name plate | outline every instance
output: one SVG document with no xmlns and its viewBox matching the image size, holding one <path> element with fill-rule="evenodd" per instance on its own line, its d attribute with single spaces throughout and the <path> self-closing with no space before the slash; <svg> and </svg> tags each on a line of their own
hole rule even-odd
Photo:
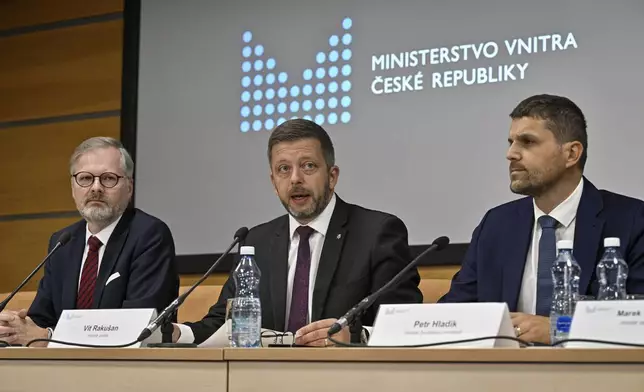
<svg viewBox="0 0 644 392">
<path fill-rule="evenodd" d="M 380 305 L 368 346 L 408 346 L 462 340 L 501 335 L 515 337 L 515 334 L 506 303 L 457 303 L 453 304 L 414 304 Z M 518 343 L 512 340 L 498 339 L 490 339 L 473 342 L 433 346 L 427 348 L 447 348 L 464 347 L 481 348 L 504 347 L 519 347 Z"/>
<path fill-rule="evenodd" d="M 52 340 L 75 343 L 88 344 L 100 346 L 108 346 L 125 344 L 135 341 L 143 330 L 157 315 L 156 309 L 90 309 L 86 310 L 63 310 L 52 336 Z M 158 328 L 147 340 L 127 347 L 130 348 L 138 348 L 148 344 L 161 342 L 161 332 Z M 68 348 L 73 346 L 50 342 L 47 347 L 64 347 Z"/>
<path fill-rule="evenodd" d="M 621 300 L 619 301 L 581 301 L 577 303 L 568 339 L 588 339 L 626 343 L 644 344 L 644 300 Z M 566 348 L 599 348 L 614 347 L 629 348 L 625 346 L 579 342 L 564 343 Z"/>
</svg>

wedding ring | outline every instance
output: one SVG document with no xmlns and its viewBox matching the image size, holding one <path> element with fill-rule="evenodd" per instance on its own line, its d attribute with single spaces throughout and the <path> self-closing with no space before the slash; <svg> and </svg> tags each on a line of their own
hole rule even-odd
<svg viewBox="0 0 644 392">
<path fill-rule="evenodd" d="M 516 336 L 520 336 L 521 334 L 521 328 L 519 326 L 515 326 L 514 330 L 515 329 Z"/>
</svg>

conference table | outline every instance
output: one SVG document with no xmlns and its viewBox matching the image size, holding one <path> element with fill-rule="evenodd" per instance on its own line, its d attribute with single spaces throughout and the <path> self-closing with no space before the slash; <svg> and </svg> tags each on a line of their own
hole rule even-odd
<svg viewBox="0 0 644 392">
<path fill-rule="evenodd" d="M 611 390 L 622 392 L 644 391 L 644 349 L 495 348 L 491 349 L 467 348 L 452 349 L 446 348 L 422 349 L 328 348 L 194 349 L 179 348 L 101 349 L 53 348 L 2 348 L 0 352 L 0 391 L 34 391 L 39 390 L 70 391 L 172 391 L 176 392 L 311 391 L 325 391 L 336 389 L 371 391 L 500 391 L 511 390 L 530 391 Z"/>
</svg>

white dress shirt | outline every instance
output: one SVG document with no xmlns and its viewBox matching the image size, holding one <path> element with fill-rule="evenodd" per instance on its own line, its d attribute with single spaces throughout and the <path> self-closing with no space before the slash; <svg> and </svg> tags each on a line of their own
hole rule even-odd
<svg viewBox="0 0 644 392">
<path fill-rule="evenodd" d="M 100 270 L 100 267 L 105 250 L 108 242 L 115 228 L 120 220 L 122 216 L 121 215 L 112 223 L 106 227 L 96 234 L 92 234 L 89 230 L 88 224 L 86 227 L 86 235 L 85 246 L 81 262 L 78 285 L 80 289 L 80 282 L 82 278 L 82 273 L 83 269 L 89 250 L 89 246 L 88 241 L 91 236 L 95 236 L 100 240 L 103 245 L 99 249 L 97 275 Z"/>
<path fill-rule="evenodd" d="M 307 225 L 315 230 L 309 238 L 309 242 L 311 253 L 311 262 L 309 278 L 308 314 L 307 321 L 310 320 L 313 292 L 322 249 L 327 231 L 336 203 L 336 197 L 334 193 L 332 198 L 321 214 Z M 285 308 L 285 325 L 288 325 L 293 284 L 297 261 L 297 255 L 299 243 L 299 235 L 296 231 L 301 224 L 289 214 L 289 229 L 290 241 L 288 259 L 287 292 Z M 194 335 L 191 328 L 183 324 L 176 324 L 180 331 L 180 336 L 177 343 L 194 343 Z"/>
<path fill-rule="evenodd" d="M 538 222 L 539 218 L 544 215 L 548 215 L 556 219 L 559 223 L 555 231 L 556 241 L 565 240 L 574 241 L 576 215 L 582 194 L 583 190 L 583 178 L 573 192 L 560 204 L 553 209 L 550 214 L 546 214 L 538 208 L 533 200 L 534 216 L 534 222 L 531 245 L 528 251 L 526 263 L 523 275 L 517 310 L 522 313 L 531 314 L 536 314 L 536 299 L 539 251 L 539 243 L 541 236 L 542 230 Z"/>
</svg>

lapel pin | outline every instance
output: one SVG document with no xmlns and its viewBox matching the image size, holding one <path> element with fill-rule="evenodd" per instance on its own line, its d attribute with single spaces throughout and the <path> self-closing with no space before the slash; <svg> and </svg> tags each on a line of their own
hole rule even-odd
<svg viewBox="0 0 644 392">
<path fill-rule="evenodd" d="M 341 238 L 341 234 L 338 234 L 337 237 L 337 239 L 340 239 Z"/>
</svg>

